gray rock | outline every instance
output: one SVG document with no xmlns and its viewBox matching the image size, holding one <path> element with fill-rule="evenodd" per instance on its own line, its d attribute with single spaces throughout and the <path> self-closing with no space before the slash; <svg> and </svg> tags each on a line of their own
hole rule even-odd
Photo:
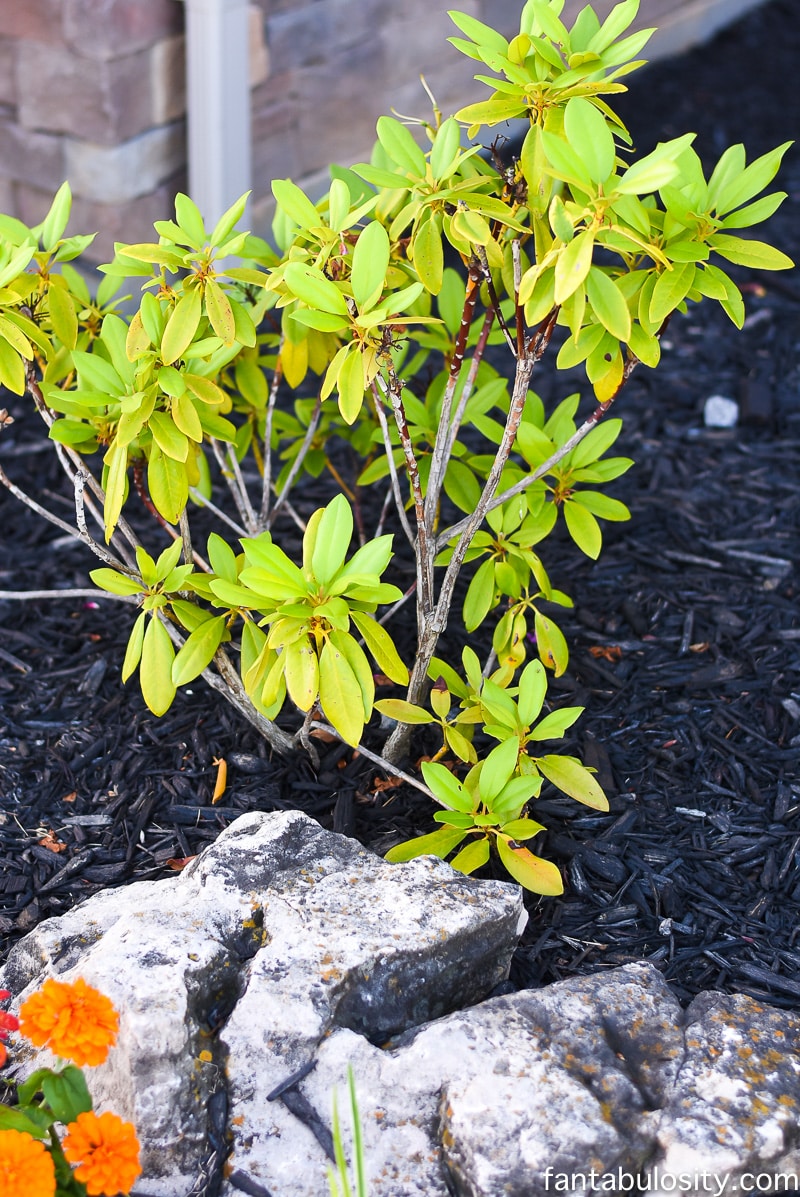
<svg viewBox="0 0 800 1197">
<path fill-rule="evenodd" d="M 108 994 L 121 1013 L 120 1037 L 106 1064 L 92 1072 L 93 1095 L 135 1123 L 143 1146 L 146 1193 L 174 1197 L 189 1191 L 206 1153 L 208 1099 L 229 1074 L 234 1103 L 253 1081 L 253 1099 L 260 1105 L 266 1093 L 308 1058 L 334 1026 L 345 1026 L 376 1041 L 481 999 L 506 978 L 511 956 L 526 917 L 516 885 L 468 880 L 432 857 L 393 867 L 346 838 L 326 832 L 300 813 L 243 815 L 177 877 L 104 892 L 62 917 L 44 922 L 10 953 L 0 984 L 22 998 L 48 974 L 81 976 Z M 225 1042 L 214 1032 L 228 1018 Z"/>
<path fill-rule="evenodd" d="M 633 964 L 533 991 L 487 998 L 504 976 L 525 917 L 516 885 L 467 880 L 431 857 L 394 867 L 296 813 L 243 816 L 178 877 L 100 894 L 65 916 L 42 924 L 14 949 L 0 975 L 0 985 L 22 997 L 48 974 L 82 976 L 109 994 L 121 1012 L 121 1036 L 106 1065 L 91 1071 L 92 1094 L 135 1122 L 144 1148 L 145 1173 L 134 1192 L 144 1197 L 188 1197 L 201 1191 L 235 1197 L 249 1181 L 277 1197 L 318 1197 L 327 1190 L 325 1149 L 336 1092 L 348 1145 L 347 1070 L 354 1069 L 371 1197 L 539 1197 L 556 1193 L 630 1191 L 713 1195 L 757 1190 L 754 1178 L 800 1175 L 800 1018 L 741 996 L 702 994 L 684 1013 L 655 967 Z M 297 1072 L 302 1074 L 282 1097 L 274 1091 Z"/>
</svg>

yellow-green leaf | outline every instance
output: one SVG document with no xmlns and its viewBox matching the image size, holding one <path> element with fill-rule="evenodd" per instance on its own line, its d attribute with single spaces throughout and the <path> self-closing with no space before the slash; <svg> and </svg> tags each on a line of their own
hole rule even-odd
<svg viewBox="0 0 800 1197">
<path fill-rule="evenodd" d="M 197 678 L 209 665 L 225 634 L 226 626 L 226 615 L 205 619 L 187 638 L 175 657 L 171 671 L 172 681 L 177 686 L 183 685 Z"/>
<path fill-rule="evenodd" d="M 408 670 L 402 661 L 390 636 L 382 625 L 365 613 L 352 611 L 351 617 L 363 637 L 368 649 L 376 661 L 381 671 L 393 681 L 401 685 L 407 685 L 409 680 Z"/>
<path fill-rule="evenodd" d="M 185 508 L 188 497 L 188 483 L 185 465 L 162 453 L 158 445 L 153 443 L 148 464 L 148 486 L 152 500 L 158 511 L 169 523 L 177 524 L 181 511 Z"/>
<path fill-rule="evenodd" d="M 74 303 L 66 288 L 59 285 L 52 280 L 48 293 L 48 301 L 50 317 L 55 334 L 64 346 L 73 350 L 77 344 L 78 324 Z"/>
<path fill-rule="evenodd" d="M 229 347 L 234 343 L 236 330 L 234 313 L 227 295 L 214 279 L 208 277 L 206 281 L 205 296 L 205 303 L 207 315 L 216 335 Z"/>
<path fill-rule="evenodd" d="M 421 218 L 411 245 L 411 256 L 419 278 L 430 293 L 438 294 L 442 287 L 444 264 L 440 218 L 436 213 Z"/>
<path fill-rule="evenodd" d="M 364 721 L 361 688 L 346 657 L 327 640 L 324 645 L 319 658 L 320 703 L 326 717 L 347 743 L 356 747 L 363 731 Z"/>
<path fill-rule="evenodd" d="M 143 638 L 139 677 L 143 697 L 148 709 L 158 716 L 165 714 L 171 705 L 177 690 L 172 679 L 172 667 L 175 655 L 173 646 L 167 630 L 155 612 L 150 618 Z"/>
<path fill-rule="evenodd" d="M 319 665 L 318 658 L 309 637 L 306 635 L 288 645 L 283 649 L 284 668 L 287 690 L 290 698 L 301 711 L 308 711 L 316 700 L 319 693 Z"/>
<path fill-rule="evenodd" d="M 123 684 L 127 681 L 139 664 L 142 653 L 142 648 L 147 617 L 146 612 L 141 612 L 135 622 L 129 638 L 121 672 L 121 677 Z"/>
<path fill-rule="evenodd" d="M 165 364 L 171 364 L 183 356 L 194 337 L 199 325 L 202 312 L 202 301 L 198 289 L 192 289 L 185 292 L 178 301 L 167 322 L 161 341 L 161 356 Z"/>
<path fill-rule="evenodd" d="M 125 497 L 126 479 L 128 461 L 127 448 L 115 440 L 109 448 L 104 458 L 104 463 L 108 468 L 104 506 L 105 540 L 109 542 L 116 527 Z"/>
<path fill-rule="evenodd" d="M 555 896 L 563 893 L 563 882 L 559 871 L 554 864 L 534 855 L 526 848 L 519 846 L 512 846 L 512 841 L 498 834 L 496 841 L 501 861 L 511 876 L 525 888 L 535 893 L 550 896 Z"/>
<path fill-rule="evenodd" d="M 631 332 L 631 318 L 626 300 L 612 279 L 600 268 L 592 266 L 586 278 L 586 290 L 588 299 L 596 317 L 605 328 L 616 338 L 627 343 Z"/>
<path fill-rule="evenodd" d="M 583 283 L 591 267 L 594 244 L 594 234 L 592 230 L 587 229 L 578 233 L 561 251 L 555 264 L 555 303 L 562 304 Z"/>
<path fill-rule="evenodd" d="M 594 809 L 605 811 L 609 809 L 607 798 L 592 773 L 575 758 L 561 755 L 550 755 L 536 758 L 536 766 L 545 777 L 566 794 L 580 802 Z"/>
<path fill-rule="evenodd" d="M 350 348 L 340 367 L 337 380 L 338 404 L 342 417 L 348 425 L 352 425 L 361 411 L 365 391 L 364 374 L 362 359 L 358 346 L 354 343 Z"/>
</svg>

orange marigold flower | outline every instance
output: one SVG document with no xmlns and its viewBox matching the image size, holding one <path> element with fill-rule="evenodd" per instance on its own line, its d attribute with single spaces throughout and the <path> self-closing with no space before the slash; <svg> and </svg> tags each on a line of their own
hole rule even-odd
<svg viewBox="0 0 800 1197">
<path fill-rule="evenodd" d="M 56 1191 L 56 1183 L 54 1163 L 43 1142 L 34 1138 L 28 1133 L 15 1130 L 0 1130 L 0 1197 L 19 1197 L 23 1194 L 27 1197 L 53 1197 Z"/>
<path fill-rule="evenodd" d="M 112 1197 L 121 1192 L 127 1194 L 141 1172 L 139 1160 L 139 1145 L 133 1125 L 123 1121 L 110 1111 L 97 1116 L 93 1111 L 78 1114 L 77 1119 L 68 1125 L 62 1146 L 66 1159 L 75 1166 L 75 1177 L 85 1185 L 89 1197 Z"/>
<path fill-rule="evenodd" d="M 110 1000 L 80 978 L 71 984 L 48 978 L 41 989 L 24 1001 L 20 1010 L 20 1029 L 22 1034 L 36 1046 L 46 1046 L 58 1056 L 73 1061 L 77 1066 L 101 1064 L 105 1061 L 110 1046 L 115 1042 L 118 1029 L 118 1016 Z"/>
</svg>

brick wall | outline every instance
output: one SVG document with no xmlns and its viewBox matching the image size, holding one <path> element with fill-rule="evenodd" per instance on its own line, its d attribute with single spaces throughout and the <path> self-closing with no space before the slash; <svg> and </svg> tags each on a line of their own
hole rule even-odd
<svg viewBox="0 0 800 1197">
<path fill-rule="evenodd" d="M 186 184 L 184 13 L 181 0 L 0 0 L 0 209 L 33 224 L 41 219 L 57 186 L 67 177 L 75 195 L 71 230 L 99 232 L 91 255 L 98 261 L 110 258 L 114 239 L 141 240 L 150 236 L 153 220 L 170 215 L 172 195 Z M 446 114 L 484 90 L 471 82 L 476 65 L 447 45 L 446 38 L 456 32 L 445 11 L 454 5 L 511 35 L 518 27 L 520 0 L 259 0 L 251 8 L 249 73 L 252 87 L 253 141 L 253 227 L 265 233 L 271 210 L 270 179 L 289 176 L 312 190 L 321 190 L 329 161 L 352 162 L 369 154 L 377 117 L 393 108 L 404 114 L 426 116 L 430 107 L 418 79 L 424 73 Z M 642 0 L 638 25 L 664 25 L 647 51 L 650 56 L 679 50 L 750 8 L 760 0 Z M 563 17 L 571 20 L 585 0 L 567 0 Z M 605 16 L 616 0 L 593 0 L 598 15 Z"/>
<path fill-rule="evenodd" d="M 152 233 L 152 221 L 168 214 L 175 189 L 185 185 L 183 6 L 178 0 L 0 0 L 0 208 L 34 224 L 41 219 L 60 183 L 69 178 L 75 197 L 71 230 L 99 232 L 99 258 L 108 259 L 115 239 L 140 240 Z"/>
</svg>

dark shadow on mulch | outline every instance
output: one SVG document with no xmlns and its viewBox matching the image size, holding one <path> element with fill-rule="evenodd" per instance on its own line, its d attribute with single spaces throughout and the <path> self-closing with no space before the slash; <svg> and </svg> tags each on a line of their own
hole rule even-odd
<svg viewBox="0 0 800 1197">
<path fill-rule="evenodd" d="M 567 890 L 563 898 L 529 901 L 531 920 L 513 965 L 512 982 L 525 987 L 645 958 L 659 965 L 682 1000 L 705 988 L 742 991 L 792 1008 L 800 1004 L 800 878 L 800 630 L 797 589 L 800 434 L 800 282 L 795 273 L 744 277 L 748 319 L 740 335 L 717 309 L 694 309 L 671 325 L 658 372 L 639 371 L 617 406 L 626 423 L 618 448 L 637 462 L 609 491 L 632 507 L 632 523 L 609 526 L 600 562 L 587 562 L 563 536 L 543 547 L 552 581 L 575 598 L 577 608 L 561 621 L 571 647 L 570 668 L 550 692 L 557 703 L 586 705 L 586 712 L 567 748 L 595 766 L 612 802 L 610 815 L 589 812 L 549 790 L 535 808 L 550 830 L 540 850 L 563 866 Z M 31 927 L 105 886 L 164 875 L 170 864 L 197 852 L 242 811 L 301 808 L 326 826 L 352 834 L 377 850 L 430 824 L 430 805 L 408 788 L 377 790 L 374 772 L 342 746 L 327 746 L 317 774 L 303 757 L 280 762 L 230 707 L 197 682 L 160 721 L 146 711 L 134 683 L 121 688 L 119 672 L 132 616 L 129 609 L 97 598 L 0 603 L 0 942 L 4 949 Z M 646 71 L 620 106 L 642 152 L 661 139 L 697 128 L 700 154 L 714 159 L 729 142 L 744 140 L 750 158 L 793 136 L 800 35 L 790 0 L 774 0 L 702 48 Z M 0 496 L 0 589 L 85 587 L 93 561 L 3 492 Z M 36 419 L 12 397 L 14 424 L 3 437 L 0 454 L 8 474 L 68 519 L 71 505 L 52 455 L 41 450 Z M 778 182 L 790 198 L 762 235 L 799 259 L 800 153 L 793 151 Z M 707 430 L 703 423 L 703 402 L 714 393 L 739 400 L 742 420 L 732 431 Z M 551 404 L 570 391 L 570 380 L 545 374 L 534 383 Z M 220 759 L 227 763 L 228 787 L 217 805 L 212 797 Z"/>
</svg>

